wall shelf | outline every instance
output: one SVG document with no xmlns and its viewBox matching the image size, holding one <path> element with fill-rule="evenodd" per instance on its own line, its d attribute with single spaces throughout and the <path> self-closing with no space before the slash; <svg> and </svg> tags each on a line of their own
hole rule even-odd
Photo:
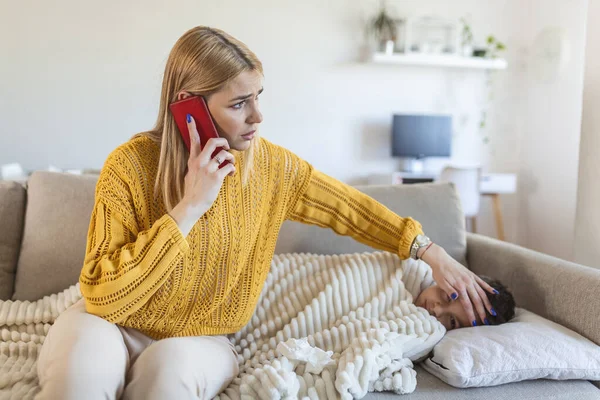
<svg viewBox="0 0 600 400">
<path fill-rule="evenodd" d="M 477 57 L 466 57 L 454 55 L 417 54 L 403 54 L 401 53 L 390 55 L 383 53 L 374 53 L 371 62 L 378 64 L 408 65 L 419 66 L 432 66 L 458 68 L 489 69 L 500 70 L 507 68 L 507 63 L 505 59 L 488 59 Z"/>
</svg>

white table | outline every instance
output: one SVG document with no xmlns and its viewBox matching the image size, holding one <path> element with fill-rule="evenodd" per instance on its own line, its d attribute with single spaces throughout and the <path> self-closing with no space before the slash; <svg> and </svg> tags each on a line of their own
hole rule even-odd
<svg viewBox="0 0 600 400">
<path fill-rule="evenodd" d="M 498 239 L 505 240 L 504 226 L 500 202 L 500 194 L 508 194 L 516 192 L 517 184 L 516 174 L 498 173 L 482 173 L 480 183 L 480 194 L 491 197 L 494 211 Z M 439 174 L 427 172 L 420 173 L 400 172 L 394 172 L 386 174 L 374 174 L 368 177 L 368 183 L 372 185 L 381 184 L 409 184 L 433 182 L 439 180 Z"/>
</svg>

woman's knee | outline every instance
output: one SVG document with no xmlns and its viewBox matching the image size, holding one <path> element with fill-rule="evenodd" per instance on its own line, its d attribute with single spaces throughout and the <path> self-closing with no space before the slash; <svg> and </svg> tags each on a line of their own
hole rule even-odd
<svg viewBox="0 0 600 400">
<path fill-rule="evenodd" d="M 229 385 L 239 372 L 239 367 L 231 349 L 227 344 L 202 337 L 192 337 L 188 338 L 174 338 L 162 340 L 154 343 L 143 352 L 130 370 L 131 380 L 126 389 L 125 399 L 138 398 L 212 398 Z"/>
<path fill-rule="evenodd" d="M 77 303 L 62 314 L 51 328 L 42 347 L 38 363 L 38 375 L 42 390 L 37 398 L 81 398 L 84 393 L 86 398 L 95 398 L 98 392 L 98 399 L 104 394 L 115 394 L 122 392 L 128 360 L 127 350 L 119 330 L 116 326 L 100 318 L 85 312 L 85 307 L 83 303 Z"/>
</svg>

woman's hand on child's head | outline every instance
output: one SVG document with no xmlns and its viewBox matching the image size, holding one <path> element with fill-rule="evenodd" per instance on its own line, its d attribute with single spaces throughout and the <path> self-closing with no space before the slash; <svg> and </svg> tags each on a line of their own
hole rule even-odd
<svg viewBox="0 0 600 400">
<path fill-rule="evenodd" d="M 495 313 L 490 303 L 484 290 L 486 290 L 492 293 L 497 293 L 497 291 L 472 272 L 448 255 L 444 249 L 434 243 L 423 257 L 423 261 L 430 265 L 432 269 L 434 279 L 441 289 L 453 300 L 459 300 L 473 326 L 477 325 L 476 311 L 481 324 L 486 320 L 487 315 L 486 310 L 492 315 Z"/>
</svg>

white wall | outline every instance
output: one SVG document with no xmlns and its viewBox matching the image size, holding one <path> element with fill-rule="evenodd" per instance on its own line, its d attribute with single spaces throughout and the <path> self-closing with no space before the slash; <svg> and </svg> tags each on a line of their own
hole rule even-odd
<svg viewBox="0 0 600 400">
<path fill-rule="evenodd" d="M 575 230 L 575 248 L 574 258 L 576 262 L 600 268 L 600 197 L 600 159 L 597 154 L 600 147 L 600 95 L 600 55 L 597 51 L 600 40 L 600 25 L 596 24 L 600 16 L 600 2 L 593 1 L 589 3 L 587 30 L 587 45 L 585 66 L 584 99 L 580 155 L 579 180 Z"/>
<path fill-rule="evenodd" d="M 544 0 L 531 2 L 522 22 L 529 28 L 524 31 L 523 41 L 530 45 L 524 53 L 527 63 L 523 86 L 528 90 L 521 92 L 525 99 L 525 106 L 520 116 L 524 122 L 521 134 L 519 176 L 519 214 L 520 227 L 517 241 L 525 246 L 569 260 L 573 260 L 573 245 L 579 159 L 580 129 L 582 106 L 584 54 L 587 0 Z M 562 30 L 567 44 L 566 57 L 562 72 L 552 79 L 541 79 L 544 63 L 534 56 L 536 49 L 532 46 L 537 35 L 544 27 L 556 27 Z"/>
<path fill-rule="evenodd" d="M 508 44 L 509 69 L 494 74 L 492 86 L 494 95 L 488 120 L 490 144 L 485 146 L 477 129 L 486 76 L 484 72 L 382 66 L 357 63 L 363 41 L 363 24 L 375 11 L 380 1 L 311 0 L 303 1 L 256 0 L 251 3 L 229 0 L 219 2 L 175 0 L 169 2 L 109 1 L 95 4 L 66 0 L 49 3 L 28 0 L 3 4 L 0 23 L 0 164 L 19 161 L 28 169 L 42 169 L 52 164 L 62 168 L 100 168 L 108 152 L 136 132 L 151 128 L 155 120 L 164 63 L 172 45 L 187 28 L 202 24 L 222 28 L 248 44 L 263 61 L 266 77 L 262 105 L 265 118 L 262 135 L 295 151 L 325 172 L 350 183 L 363 183 L 369 173 L 393 171 L 401 164 L 389 156 L 391 114 L 395 112 L 448 112 L 455 115 L 454 162 L 481 163 L 487 171 L 519 173 L 524 179 L 519 194 L 502 196 L 508 240 L 567 258 L 572 244 L 564 233 L 564 246 L 557 246 L 549 233 L 554 224 L 567 232 L 572 231 L 575 205 L 574 194 L 555 194 L 554 187 L 573 189 L 576 179 L 583 40 L 582 20 L 587 0 L 552 0 L 517 0 L 480 1 L 476 0 L 391 0 L 387 3 L 402 16 L 433 13 L 454 19 L 469 14 L 477 38 L 481 40 L 491 32 Z M 572 41 L 573 56 L 564 79 L 549 85 L 535 84 L 528 75 L 527 54 L 534 34 L 547 24 L 563 26 Z M 481 233 L 495 235 L 490 203 L 484 200 L 479 226 Z M 563 134 L 576 136 L 577 144 L 558 145 Z M 444 160 L 431 160 L 429 167 L 438 169 Z M 554 177 L 558 167 L 563 177 Z"/>
<path fill-rule="evenodd" d="M 163 65 L 172 44 L 187 28 L 200 24 L 220 27 L 246 42 L 264 62 L 267 90 L 262 98 L 265 117 L 262 133 L 291 148 L 340 179 L 365 178 L 370 171 L 394 168 L 400 163 L 389 158 L 389 127 L 392 112 L 455 112 L 459 118 L 455 150 L 457 160 L 485 161 L 480 148 L 469 140 L 478 122 L 478 114 L 474 107 L 483 95 L 480 90 L 484 80 L 482 71 L 450 72 L 436 69 L 404 68 L 361 65 L 355 62 L 362 43 L 362 22 L 375 11 L 376 1 L 348 3 L 342 0 L 295 2 L 262 0 L 247 6 L 238 1 L 221 2 L 218 9 L 209 2 L 173 1 L 170 6 L 144 2 L 105 2 L 98 6 L 67 0 L 60 6 L 28 1 L 11 3 L 1 18 L 5 35 L 0 38 L 5 61 L 1 70 L 8 79 L 4 81 L 3 100 L 7 102 L 2 123 L 5 134 L 1 136 L 0 157 L 1 162 L 19 161 L 29 169 L 43 168 L 52 163 L 64 168 L 99 167 L 109 150 L 135 132 L 151 127 L 155 117 Z M 463 1 L 459 8 L 438 0 L 426 5 L 414 0 L 393 4 L 398 11 L 413 14 L 432 11 L 452 17 L 463 15 L 477 0 Z M 496 18 L 491 30 L 503 30 L 513 15 L 497 6 L 493 9 L 480 9 L 474 26 L 486 26 L 489 18 Z M 34 93 L 41 105 L 32 109 L 27 100 Z M 319 152 L 315 153 L 315 145 L 307 137 L 320 141 Z M 181 14 L 173 18 L 172 9 L 182 9 Z M 356 162 L 346 163 L 348 152 Z M 32 138 L 31 142 L 22 142 L 21 136 Z"/>
</svg>

